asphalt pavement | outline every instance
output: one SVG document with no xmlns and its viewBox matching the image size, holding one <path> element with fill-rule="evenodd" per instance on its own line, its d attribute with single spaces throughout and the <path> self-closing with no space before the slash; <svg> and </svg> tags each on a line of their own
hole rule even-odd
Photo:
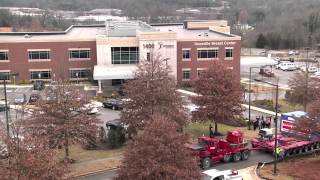
<svg viewBox="0 0 320 180">
<path fill-rule="evenodd" d="M 251 153 L 249 159 L 245 161 L 234 162 L 228 163 L 224 163 L 218 162 L 214 164 L 213 164 L 211 169 L 226 170 L 230 169 L 234 170 L 238 170 L 257 165 L 260 162 L 267 162 L 272 160 L 273 158 L 274 157 L 270 154 L 263 152 L 255 151 L 251 151 Z M 112 171 L 108 171 L 91 175 L 79 178 L 81 180 L 110 180 L 116 177 L 117 175 L 116 169 Z"/>
</svg>

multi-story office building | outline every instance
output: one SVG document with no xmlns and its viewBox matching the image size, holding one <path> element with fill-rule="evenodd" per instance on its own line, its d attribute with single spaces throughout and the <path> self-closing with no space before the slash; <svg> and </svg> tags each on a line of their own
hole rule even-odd
<svg viewBox="0 0 320 180">
<path fill-rule="evenodd" d="M 0 33 L 0 73 L 6 75 L 10 73 L 20 73 L 16 80 L 35 80 L 39 79 L 49 81 L 60 79 L 77 80 L 82 80 L 93 79 L 99 81 L 99 87 L 104 86 L 109 86 L 121 83 L 126 79 L 130 79 L 134 77 L 134 72 L 141 61 L 150 59 L 153 56 L 159 56 L 171 68 L 172 72 L 178 83 L 190 81 L 195 78 L 213 62 L 218 61 L 224 62 L 234 73 L 236 78 L 240 80 L 240 61 L 241 37 L 230 34 L 230 28 L 225 21 L 187 21 L 182 24 L 160 24 L 152 26 L 139 21 L 107 21 L 105 25 L 85 26 L 72 26 L 65 31 L 61 32 L 10 32 Z"/>
</svg>

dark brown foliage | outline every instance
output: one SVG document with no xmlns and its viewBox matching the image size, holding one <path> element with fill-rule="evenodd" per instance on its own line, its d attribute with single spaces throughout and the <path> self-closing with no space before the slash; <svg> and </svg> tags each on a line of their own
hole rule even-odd
<svg viewBox="0 0 320 180">
<path fill-rule="evenodd" d="M 242 94 L 240 86 L 240 83 L 235 80 L 233 76 L 232 71 L 228 70 L 222 63 L 216 62 L 209 67 L 207 71 L 203 72 L 198 79 L 194 80 L 193 85 L 195 92 L 201 95 L 191 98 L 192 102 L 199 107 L 197 111 L 193 112 L 193 120 L 198 121 L 204 121 L 211 120 L 217 123 L 232 125 L 239 125 L 238 117 L 240 116 L 243 110 L 241 105 L 242 101 Z"/>
<path fill-rule="evenodd" d="M 182 100 L 178 93 L 176 91 L 176 86 L 174 78 L 170 75 L 169 67 L 162 61 L 160 56 L 151 57 L 151 62 L 144 61 L 139 65 L 135 75 L 135 79 L 131 80 L 126 84 L 124 89 L 126 96 L 126 98 L 130 100 L 124 104 L 124 109 L 121 114 L 121 118 L 124 123 L 129 125 L 129 133 L 134 135 L 140 130 L 141 130 L 152 120 L 151 116 L 156 112 L 161 113 L 168 116 L 179 125 L 179 129 L 186 124 L 186 116 L 184 112 Z"/>
<path fill-rule="evenodd" d="M 0 160 L 0 172 L 1 176 L 0 179 L 7 180 L 55 180 L 62 179 L 63 175 L 68 172 L 68 164 L 61 161 L 57 159 L 56 150 L 49 148 L 48 143 L 39 138 L 32 137 L 25 133 L 21 134 L 16 134 L 12 137 L 8 139 L 4 133 L 0 133 L 0 141 L 4 142 L 4 143 L 8 149 L 9 155 L 7 158 Z M 16 131 L 19 128 L 15 128 Z M 13 130 L 13 128 L 10 129 Z"/>
<path fill-rule="evenodd" d="M 319 97 L 309 105 L 308 110 L 308 116 L 300 118 L 298 121 L 297 128 L 304 131 L 304 130 L 308 130 L 311 132 L 315 133 L 319 133 L 320 131 L 320 99 Z"/>
<path fill-rule="evenodd" d="M 319 90 L 320 85 L 320 81 L 318 79 L 310 77 L 310 73 L 302 72 L 298 72 L 300 73 L 295 73 L 295 74 L 290 80 L 289 78 L 288 84 L 291 89 L 290 93 L 288 97 L 289 101 L 295 103 L 299 103 L 303 105 L 304 109 L 304 111 L 306 111 L 308 104 L 314 100 L 316 96 L 316 94 Z"/>
<path fill-rule="evenodd" d="M 60 146 L 65 148 L 65 155 L 67 159 L 69 155 L 69 145 L 77 143 L 92 143 L 95 139 L 98 129 L 99 121 L 95 115 L 87 115 L 91 108 L 85 106 L 88 102 L 75 87 L 64 83 L 59 84 L 59 85 L 52 87 L 51 91 L 47 92 L 45 96 L 51 97 L 50 101 L 41 101 L 38 105 L 38 110 L 33 113 L 33 118 L 25 121 L 25 126 L 27 130 L 33 134 L 33 136 L 37 136 L 45 138 L 49 140 L 51 147 L 55 147 Z"/>
<path fill-rule="evenodd" d="M 157 180 L 195 180 L 200 179 L 200 173 L 196 158 L 191 155 L 191 151 L 187 148 L 185 144 L 187 141 L 187 136 L 184 135 L 177 132 L 176 124 L 171 119 L 161 115 L 157 114 L 152 117 L 151 123 L 138 135 L 133 143 L 129 145 L 128 151 L 126 153 L 121 167 L 118 173 L 119 177 L 115 179 L 124 180 L 130 179 L 141 180 L 150 180 L 148 179 Z"/>
</svg>

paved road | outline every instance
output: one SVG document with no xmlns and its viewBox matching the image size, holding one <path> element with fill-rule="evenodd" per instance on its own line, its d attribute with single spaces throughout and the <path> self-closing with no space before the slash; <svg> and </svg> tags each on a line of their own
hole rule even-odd
<svg viewBox="0 0 320 180">
<path fill-rule="evenodd" d="M 231 169 L 235 169 L 237 170 L 256 165 L 260 162 L 262 162 L 271 161 L 273 158 L 270 154 L 262 152 L 254 151 L 252 151 L 251 154 L 250 158 L 246 161 L 242 161 L 235 163 L 217 163 L 212 166 L 212 169 L 224 170 Z M 117 174 L 116 171 L 110 171 L 106 172 L 93 175 L 80 178 L 78 179 L 85 180 L 106 180 L 114 178 Z"/>
</svg>

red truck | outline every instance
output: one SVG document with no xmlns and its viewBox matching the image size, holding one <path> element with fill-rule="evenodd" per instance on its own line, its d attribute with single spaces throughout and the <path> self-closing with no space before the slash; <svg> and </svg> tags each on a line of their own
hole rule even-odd
<svg viewBox="0 0 320 180">
<path fill-rule="evenodd" d="M 223 139 L 212 138 L 204 136 L 198 138 L 198 143 L 190 146 L 194 154 L 198 156 L 200 160 L 201 167 L 204 169 L 210 168 L 212 163 L 219 161 L 228 162 L 232 161 L 236 162 L 242 160 L 246 160 L 249 158 L 250 152 L 253 148 L 247 148 L 248 143 L 244 141 L 243 137 L 243 133 L 239 131 L 229 131 L 225 140 Z"/>
<path fill-rule="evenodd" d="M 297 111 L 295 112 L 285 113 L 281 115 L 280 129 L 280 133 L 277 138 L 277 147 L 280 153 L 280 158 L 288 157 L 294 155 L 311 152 L 315 151 L 320 150 L 320 137 L 319 133 L 304 131 L 306 132 L 297 131 L 295 127 L 296 119 L 302 116 L 304 116 L 307 114 L 305 112 Z M 275 138 L 273 135 L 273 129 L 261 129 L 259 132 L 259 137 L 251 140 L 252 147 L 265 151 L 269 152 L 274 153 L 275 145 Z"/>
</svg>

